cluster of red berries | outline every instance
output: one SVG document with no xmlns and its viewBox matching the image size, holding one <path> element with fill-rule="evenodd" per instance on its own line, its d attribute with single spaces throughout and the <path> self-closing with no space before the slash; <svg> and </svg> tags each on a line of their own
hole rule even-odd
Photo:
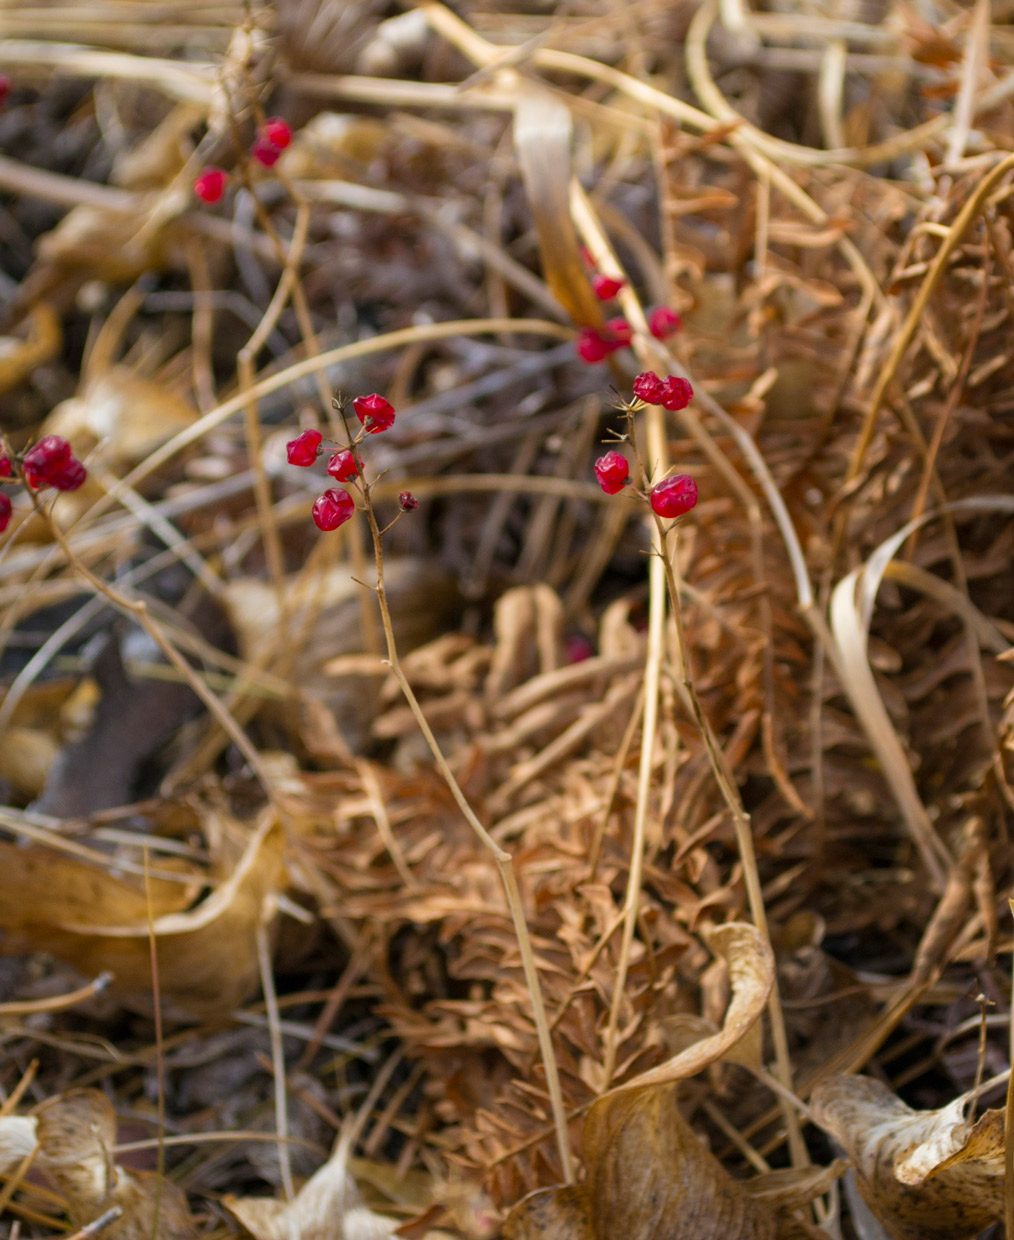
<svg viewBox="0 0 1014 1240">
<path fill-rule="evenodd" d="M 678 474 L 664 479 L 653 486 L 647 497 L 653 511 L 661 518 L 677 518 L 695 507 L 698 500 L 698 488 L 693 478 L 684 474 Z M 658 404 L 673 410 L 685 408 L 693 397 L 693 388 L 687 380 L 674 376 L 668 376 L 663 380 L 652 372 L 644 372 L 635 378 L 633 388 L 636 396 L 645 403 Z M 607 494 L 616 494 L 631 484 L 628 459 L 618 450 L 610 450 L 596 460 L 594 467 L 595 476 L 602 490 Z"/>
<path fill-rule="evenodd" d="M 74 456 L 69 442 L 60 436 L 46 435 L 20 457 L 16 457 L 25 481 L 31 489 L 37 491 L 50 487 L 58 491 L 67 492 L 77 490 L 86 480 L 87 472 L 83 463 Z M 12 502 L 5 490 L 0 490 L 0 533 L 6 530 L 12 515 Z M 0 454 L 0 480 L 14 479 L 14 462 L 10 456 Z"/>
<path fill-rule="evenodd" d="M 617 317 L 607 321 L 603 328 L 584 327 L 579 332 L 576 342 L 576 349 L 581 359 L 587 363 L 594 364 L 602 361 L 613 353 L 631 344 L 633 332 L 629 323 L 624 317 Z M 656 338 L 663 341 L 681 329 L 682 323 L 680 316 L 670 308 L 662 306 L 652 311 L 648 319 L 649 332 Z M 603 282 L 602 287 L 618 284 L 617 292 L 623 281 L 618 282 L 609 277 L 596 277 Z"/>
<path fill-rule="evenodd" d="M 325 532 L 337 529 L 352 517 L 356 507 L 348 489 L 330 488 L 317 498 L 312 509 L 312 517 L 318 528 Z M 382 433 L 392 426 L 396 417 L 395 407 L 381 395 L 374 393 L 354 398 L 352 406 L 363 428 L 362 434 Z M 355 486 L 362 472 L 362 464 L 357 452 L 358 438 L 355 444 L 331 453 L 325 471 L 337 481 Z M 315 429 L 308 429 L 287 443 L 287 459 L 290 464 L 302 467 L 312 466 L 322 451 L 323 435 Z M 418 502 L 409 491 L 399 494 L 399 506 L 403 512 L 419 508 Z"/>
<path fill-rule="evenodd" d="M 278 117 L 267 119 L 259 129 L 250 151 L 250 156 L 264 167 L 273 167 L 292 140 L 292 130 L 286 121 Z M 220 168 L 210 166 L 203 169 L 193 185 L 195 196 L 208 205 L 216 204 L 223 196 L 228 180 L 227 174 Z"/>
</svg>

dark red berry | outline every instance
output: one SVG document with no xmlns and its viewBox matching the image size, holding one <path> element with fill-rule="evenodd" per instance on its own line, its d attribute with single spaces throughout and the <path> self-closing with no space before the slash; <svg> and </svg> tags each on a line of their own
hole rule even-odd
<svg viewBox="0 0 1014 1240">
<path fill-rule="evenodd" d="M 580 634 L 570 634 L 565 639 L 565 653 L 566 661 L 570 664 L 578 663 L 594 656 L 595 648 L 588 638 Z"/>
<path fill-rule="evenodd" d="M 279 117 L 273 117 L 266 120 L 260 131 L 262 138 L 280 151 L 286 149 L 290 144 L 292 137 L 292 130 L 285 120 Z"/>
<path fill-rule="evenodd" d="M 2 107 L 6 101 L 12 88 L 12 82 L 9 76 L 5 74 L 0 74 L 0 107 Z"/>
<path fill-rule="evenodd" d="M 353 408 L 359 420 L 369 433 L 379 433 L 388 430 L 395 421 L 396 413 L 394 407 L 383 397 L 378 394 L 375 393 L 353 399 Z"/>
<path fill-rule="evenodd" d="M 629 465 L 625 456 L 617 451 L 611 450 L 595 461 L 594 472 L 601 489 L 607 494 L 616 494 L 629 483 Z"/>
<path fill-rule="evenodd" d="M 226 173 L 217 167 L 207 167 L 196 179 L 193 187 L 195 195 L 206 204 L 211 205 L 216 203 L 222 198 L 227 181 Z"/>
<path fill-rule="evenodd" d="M 287 460 L 291 464 L 303 467 L 310 466 L 315 463 L 317 455 L 322 439 L 321 433 L 314 429 L 308 429 L 286 444 Z"/>
<path fill-rule="evenodd" d="M 603 336 L 597 329 L 586 327 L 580 330 L 576 342 L 576 350 L 581 359 L 588 364 L 595 364 L 602 361 L 615 351 L 612 343 Z"/>
<path fill-rule="evenodd" d="M 12 503 L 8 495 L 4 492 L 0 491 L 0 533 L 5 531 L 10 521 L 12 513 Z"/>
<path fill-rule="evenodd" d="M 29 486 L 35 489 L 50 485 L 54 475 L 59 474 L 72 458 L 71 446 L 64 437 L 48 434 L 38 441 L 25 455 L 22 462 L 25 476 Z"/>
<path fill-rule="evenodd" d="M 281 150 L 275 145 L 262 137 L 258 137 L 254 142 L 251 148 L 251 157 L 265 167 L 272 167 L 280 158 Z"/>
<path fill-rule="evenodd" d="M 72 456 L 70 460 L 58 471 L 50 476 L 48 480 L 48 485 L 59 491 L 68 492 L 76 490 L 82 486 L 88 474 L 82 462 Z"/>
<path fill-rule="evenodd" d="M 622 317 L 617 317 L 607 321 L 605 328 L 605 336 L 611 341 L 613 346 L 612 351 L 629 345 L 633 336 L 633 331 L 628 321 Z"/>
<path fill-rule="evenodd" d="M 667 376 L 664 385 L 664 390 L 658 402 L 666 409 L 670 411 L 677 411 L 687 407 L 694 396 L 692 385 L 686 379 L 675 376 Z"/>
<path fill-rule="evenodd" d="M 649 330 L 653 337 L 663 340 L 678 332 L 682 327 L 682 318 L 677 312 L 666 306 L 660 306 L 653 310 L 649 316 L 648 323 Z"/>
<path fill-rule="evenodd" d="M 647 404 L 654 405 L 660 404 L 666 389 L 664 383 L 656 373 L 648 371 L 638 374 L 633 381 L 633 391 L 636 396 Z"/>
<path fill-rule="evenodd" d="M 13 473 L 13 466 L 10 458 L 6 456 L 0 456 L 0 478 L 11 477 Z"/>
<path fill-rule="evenodd" d="M 592 277 L 592 286 L 597 298 L 603 301 L 611 300 L 619 293 L 626 283 L 622 278 L 613 277 L 599 273 Z"/>
<path fill-rule="evenodd" d="M 652 489 L 650 495 L 650 503 L 653 510 L 659 517 L 672 518 L 678 517 L 695 507 L 698 501 L 698 489 L 694 479 L 687 475 L 674 475 L 656 484 Z"/>
<path fill-rule="evenodd" d="M 412 511 L 419 509 L 419 502 L 411 492 L 404 491 L 399 494 L 399 506 L 402 511 Z"/>
<path fill-rule="evenodd" d="M 313 503 L 312 514 L 314 522 L 321 531 L 328 532 L 337 529 L 351 518 L 355 510 L 354 500 L 346 490 L 328 489 Z"/>
<path fill-rule="evenodd" d="M 355 477 L 359 471 L 353 454 L 350 450 L 346 449 L 334 453 L 329 460 L 325 471 L 338 481 L 347 481 Z"/>
</svg>

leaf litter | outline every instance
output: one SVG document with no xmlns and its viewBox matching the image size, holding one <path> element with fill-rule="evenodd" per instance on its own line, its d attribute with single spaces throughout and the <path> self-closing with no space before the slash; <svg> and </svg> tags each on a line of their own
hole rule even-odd
<svg viewBox="0 0 1014 1240">
<path fill-rule="evenodd" d="M 887 6 L 875 16 L 707 3 L 571 9 L 422 0 L 404 14 L 381 2 L 83 7 L 3 8 L 0 187 L 9 225 L 0 237 L 0 434 L 15 454 L 46 433 L 66 435 L 90 468 L 88 483 L 53 508 L 74 566 L 44 520 L 19 499 L 0 549 L 0 1217 L 18 1236 L 607 1237 L 973 1236 L 1009 1216 L 1002 1090 L 1010 1064 L 1011 586 L 1011 45 L 1006 18 L 987 8 Z M 314 486 L 284 463 L 286 439 L 328 421 L 333 390 L 385 392 L 399 422 L 370 446 L 382 516 L 409 489 L 421 503 L 385 535 L 385 571 L 403 672 L 462 792 L 514 867 L 555 1061 L 547 1059 L 524 955 L 493 858 L 463 819 L 384 655 L 362 530 L 318 540 L 308 519 Z M 626 496 L 603 497 L 591 469 L 636 371 L 683 368 L 698 399 L 666 422 L 645 410 L 637 430 L 653 466 L 688 472 L 701 499 L 680 527 L 676 562 L 687 670 L 719 755 L 701 737 L 648 528 Z M 611 276 L 635 346 L 587 367 L 573 341 L 615 314 L 592 293 L 593 274 Z M 294 139 L 268 168 L 244 156 L 267 116 L 284 117 Z M 226 171 L 222 204 L 196 203 L 190 187 L 204 166 Z M 683 331 L 661 342 L 645 329 L 655 307 L 680 313 Z M 749 817 L 749 850 L 719 779 L 726 769 Z M 147 609 L 117 620 L 120 595 Z"/>
</svg>

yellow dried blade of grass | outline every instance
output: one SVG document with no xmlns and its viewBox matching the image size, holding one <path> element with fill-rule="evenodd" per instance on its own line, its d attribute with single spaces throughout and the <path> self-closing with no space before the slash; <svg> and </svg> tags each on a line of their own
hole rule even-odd
<svg viewBox="0 0 1014 1240">
<path fill-rule="evenodd" d="M 937 889 L 942 890 L 945 876 L 954 860 L 937 834 L 920 799 L 906 753 L 888 715 L 876 685 L 867 654 L 867 644 L 872 611 L 879 586 L 890 562 L 913 531 L 943 512 L 974 511 L 1014 511 L 1014 499 L 1003 495 L 959 501 L 908 523 L 876 549 L 864 565 L 850 573 L 835 586 L 830 603 L 830 623 L 840 663 L 839 672 L 852 705 L 874 752 L 911 836 Z"/>
</svg>

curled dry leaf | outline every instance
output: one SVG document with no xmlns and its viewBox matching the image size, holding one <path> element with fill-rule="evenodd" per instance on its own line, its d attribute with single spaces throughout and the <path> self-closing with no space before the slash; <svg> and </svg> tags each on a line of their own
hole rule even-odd
<svg viewBox="0 0 1014 1240">
<path fill-rule="evenodd" d="M 49 1177 L 65 1199 L 72 1224 L 81 1228 L 116 1206 L 123 1212 L 103 1233 L 105 1240 L 148 1240 L 157 1235 L 160 1240 L 189 1240 L 196 1235 L 184 1194 L 169 1180 L 152 1172 L 129 1173 L 114 1163 L 112 1152 L 116 1137 L 116 1119 L 110 1102 L 97 1090 L 76 1090 L 44 1102 L 34 1113 L 40 1150 L 35 1164 Z"/>
<path fill-rule="evenodd" d="M 283 831 L 275 819 L 267 814 L 230 875 L 194 909 L 163 911 L 153 922 L 158 954 L 160 991 L 165 1012 L 172 1015 L 211 1016 L 232 1010 L 256 985 L 259 970 L 256 947 L 256 929 L 267 905 L 283 882 Z M 3 899 L 0 887 L 0 927 L 10 931 L 3 939 L 4 951 L 44 950 L 70 962 L 87 975 L 111 972 L 114 989 L 136 1006 L 147 1009 L 151 1001 L 151 967 L 148 924 L 142 888 L 131 888 L 97 869 L 62 866 L 75 902 L 60 916 L 55 888 L 43 906 L 44 914 L 22 895 L 16 899 Z M 28 866 L 23 872 L 42 889 L 42 872 Z M 4 866 L 0 866 L 0 884 L 10 881 Z M 114 896 L 110 904 L 104 903 L 104 893 Z M 167 880 L 166 893 L 175 885 Z"/>
<path fill-rule="evenodd" d="M 329 1160 L 305 1183 L 291 1202 L 287 1203 L 271 1198 L 239 1198 L 227 1196 L 223 1202 L 237 1220 L 258 1240 L 395 1240 L 394 1224 L 366 1208 L 348 1171 L 349 1142 L 339 1139 Z"/>
<path fill-rule="evenodd" d="M 974 1126 L 963 1120 L 968 1097 L 960 1097 L 946 1107 L 935 1111 L 914 1111 L 879 1081 L 861 1076 L 836 1076 L 818 1086 L 811 1103 L 816 1121 L 844 1147 L 853 1163 L 861 1195 L 893 1240 L 969 1240 L 1004 1214 L 1004 1111 L 988 1110 Z"/>
<path fill-rule="evenodd" d="M 773 983 L 774 963 L 770 946 L 753 926 L 732 923 L 711 933 L 711 948 L 727 962 L 732 993 L 722 1028 L 678 1053 L 666 1063 L 611 1091 L 594 1103 L 585 1125 L 583 1146 L 588 1182 L 580 1187 L 535 1192 L 517 1205 L 507 1219 L 503 1233 L 505 1240 L 665 1240 L 783 1240 L 812 1234 L 810 1227 L 788 1214 L 822 1191 L 843 1168 L 818 1169 L 805 1178 L 746 1185 L 733 1180 L 684 1120 L 678 1108 L 678 1082 L 730 1053 L 758 1021 Z"/>
</svg>

